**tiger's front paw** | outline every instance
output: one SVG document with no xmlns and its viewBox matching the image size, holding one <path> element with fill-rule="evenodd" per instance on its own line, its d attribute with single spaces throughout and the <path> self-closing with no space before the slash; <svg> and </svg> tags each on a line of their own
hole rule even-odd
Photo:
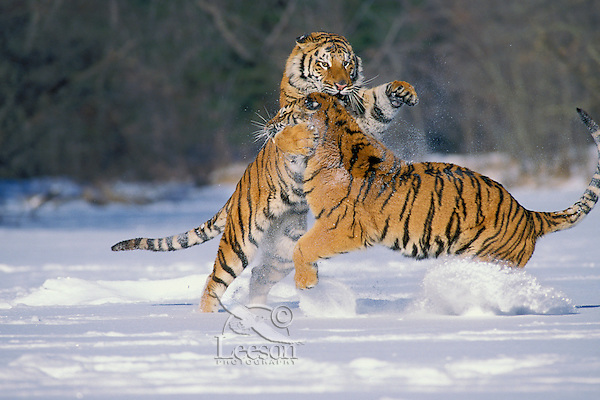
<svg viewBox="0 0 600 400">
<path fill-rule="evenodd" d="M 312 288 L 316 286 L 318 282 L 318 277 L 317 270 L 316 266 L 309 266 L 301 268 L 296 267 L 294 279 L 296 288 L 301 289 L 308 289 Z"/>
<path fill-rule="evenodd" d="M 386 93 L 389 99 L 392 106 L 396 108 L 401 106 L 402 104 L 406 104 L 409 106 L 415 106 L 418 102 L 418 97 L 416 91 L 412 85 L 406 82 L 402 81 L 394 81 L 389 83 L 386 89 Z"/>
<path fill-rule="evenodd" d="M 288 153 L 307 156 L 311 155 L 316 145 L 316 140 L 318 137 L 318 133 L 316 129 L 313 125 L 306 123 L 299 123 L 301 124 L 287 126 L 281 131 L 277 133 L 273 139 L 274 143 L 280 150 Z"/>
</svg>

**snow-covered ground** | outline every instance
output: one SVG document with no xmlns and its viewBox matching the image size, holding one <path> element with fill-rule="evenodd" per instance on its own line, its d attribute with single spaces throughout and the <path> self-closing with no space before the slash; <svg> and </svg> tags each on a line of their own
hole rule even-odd
<svg viewBox="0 0 600 400">
<path fill-rule="evenodd" d="M 270 342 L 252 332 L 246 336 L 228 331 L 230 313 L 204 314 L 194 312 L 205 280 L 212 267 L 218 244 L 215 240 L 182 252 L 110 252 L 110 246 L 123 239 L 141 236 L 163 236 L 185 231 L 209 218 L 231 194 L 232 186 L 193 189 L 172 187 L 157 192 L 158 202 L 140 206 L 122 205 L 92 206 L 79 200 L 78 188 L 72 186 L 73 200 L 23 203 L 20 196 L 32 188 L 5 184 L 0 226 L 0 398 L 101 398 L 110 399 L 133 398 L 163 399 L 216 397 L 288 398 L 425 399 L 600 399 L 600 276 L 600 210 L 595 210 L 578 227 L 543 238 L 525 271 L 508 271 L 489 265 L 453 260 L 413 261 L 380 247 L 348 254 L 321 263 L 319 286 L 298 294 L 289 276 L 273 290 L 269 306 L 292 310 L 285 331 L 299 345 Z M 536 210 L 561 210 L 578 199 L 587 182 L 581 180 L 553 190 L 521 189 L 512 192 L 523 205 Z M 237 281 L 227 301 L 245 303 L 249 275 L 243 274 Z"/>
</svg>

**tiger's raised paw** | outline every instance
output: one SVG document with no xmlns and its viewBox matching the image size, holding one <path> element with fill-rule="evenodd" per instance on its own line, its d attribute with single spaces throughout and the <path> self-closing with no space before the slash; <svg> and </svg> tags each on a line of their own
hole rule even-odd
<svg viewBox="0 0 600 400">
<path fill-rule="evenodd" d="M 394 81 L 389 83 L 386 89 L 386 94 L 388 97 L 392 106 L 396 108 L 401 106 L 402 104 L 406 104 L 409 106 L 415 106 L 418 102 L 418 97 L 416 91 L 412 85 L 406 82 L 402 81 Z"/>
<path fill-rule="evenodd" d="M 311 155 L 316 145 L 316 140 L 318 137 L 318 133 L 316 129 L 313 125 L 305 123 L 301 123 L 296 125 L 288 125 L 274 136 L 273 141 L 280 150 L 288 153 L 307 156 Z"/>
<path fill-rule="evenodd" d="M 296 267 L 294 279 L 295 283 L 297 289 L 308 289 L 312 288 L 316 286 L 318 282 L 318 276 L 316 267 L 310 266 L 312 267 L 300 268 Z"/>
</svg>

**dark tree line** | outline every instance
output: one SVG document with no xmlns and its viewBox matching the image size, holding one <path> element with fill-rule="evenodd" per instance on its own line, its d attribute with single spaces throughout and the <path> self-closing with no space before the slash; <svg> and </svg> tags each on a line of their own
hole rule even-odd
<svg viewBox="0 0 600 400">
<path fill-rule="evenodd" d="M 600 118 L 600 2 L 593 0 L 514 0 L 491 2 L 472 0 L 330 0 L 268 0 L 264 1 L 212 0 L 4 0 L 0 2 L 0 178 L 20 178 L 61 175 L 87 181 L 192 179 L 201 184 L 212 170 L 238 161 L 249 162 L 256 152 L 251 122 L 276 111 L 279 85 L 284 64 L 297 36 L 310 31 L 325 30 L 345 35 L 363 59 L 365 73 L 374 85 L 397 78 L 413 82 L 420 95 L 420 105 L 402 111 L 403 118 L 386 142 L 402 153 L 503 151 L 516 158 L 524 169 L 563 168 L 577 161 L 590 141 L 576 119 L 575 106 L 581 106 Z"/>
</svg>

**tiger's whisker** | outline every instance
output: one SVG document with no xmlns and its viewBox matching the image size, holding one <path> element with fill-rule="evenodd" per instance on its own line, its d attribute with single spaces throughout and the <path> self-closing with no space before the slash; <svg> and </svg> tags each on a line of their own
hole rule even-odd
<svg viewBox="0 0 600 400">
<path fill-rule="evenodd" d="M 371 78 L 367 79 L 364 80 L 363 85 L 367 85 L 379 77 L 379 75 L 376 75 Z"/>
</svg>

